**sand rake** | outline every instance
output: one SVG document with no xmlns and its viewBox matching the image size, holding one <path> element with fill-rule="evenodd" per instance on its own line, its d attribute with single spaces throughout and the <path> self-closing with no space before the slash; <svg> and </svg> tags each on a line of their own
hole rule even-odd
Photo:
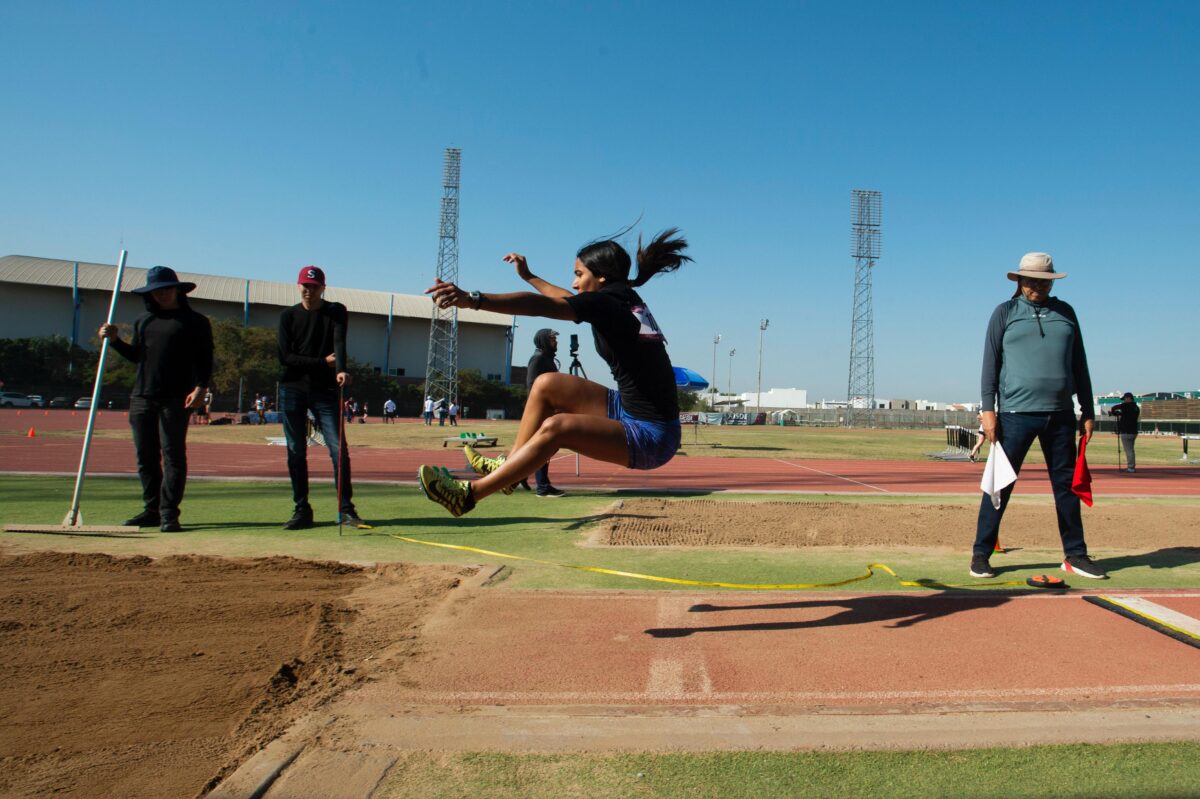
<svg viewBox="0 0 1200 799">
<path fill-rule="evenodd" d="M 6 532 L 33 532 L 52 533 L 61 532 L 84 533 L 140 533 L 139 527 L 120 525 L 84 526 L 80 505 L 82 486 L 86 468 L 96 415 L 98 410 L 109 341 L 108 337 L 103 337 L 101 344 L 99 359 L 88 415 L 83 444 L 70 508 L 61 525 L 6 524 L 4 528 Z M 112 324 L 120 292 L 120 288 L 127 257 L 127 250 L 121 250 L 106 324 Z"/>
</svg>

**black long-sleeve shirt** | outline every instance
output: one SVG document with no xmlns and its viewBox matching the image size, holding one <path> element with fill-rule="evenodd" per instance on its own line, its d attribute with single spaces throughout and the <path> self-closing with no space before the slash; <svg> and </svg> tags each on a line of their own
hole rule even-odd
<svg viewBox="0 0 1200 799">
<path fill-rule="evenodd" d="M 125 358 L 137 365 L 137 373 L 132 395 L 160 399 L 182 398 L 198 387 L 208 388 L 213 368 L 213 341 L 211 327 L 208 318 L 188 307 L 181 307 L 173 310 L 157 310 L 144 314 L 135 321 L 132 342 L 127 343 L 119 338 L 112 339 L 109 344 Z"/>
<path fill-rule="evenodd" d="M 346 372 L 346 335 L 348 324 L 348 314 L 344 305 L 335 302 L 323 301 L 319 307 L 311 311 L 298 304 L 284 310 L 280 317 L 279 332 L 279 358 L 284 367 L 281 381 L 281 385 L 309 390 L 336 390 L 336 373 Z M 325 358 L 332 353 L 335 357 L 335 366 L 328 365 Z"/>
<path fill-rule="evenodd" d="M 1138 434 L 1140 409 L 1134 400 L 1115 405 L 1108 413 L 1117 418 L 1117 428 L 1119 434 Z"/>
</svg>

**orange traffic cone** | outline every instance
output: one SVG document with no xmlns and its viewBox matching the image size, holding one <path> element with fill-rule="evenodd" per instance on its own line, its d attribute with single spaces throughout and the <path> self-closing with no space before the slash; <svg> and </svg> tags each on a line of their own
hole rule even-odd
<svg viewBox="0 0 1200 799">
<path fill-rule="evenodd" d="M 44 411 L 44 416 L 49 416 L 49 411 L 47 410 Z"/>
<path fill-rule="evenodd" d="M 35 429 L 31 426 L 27 432 L 27 436 L 28 438 L 32 438 L 36 437 Z"/>
<path fill-rule="evenodd" d="M 994 553 L 1001 553 L 1001 554 L 1005 553 L 1005 549 L 1001 545 L 997 537 L 994 549 Z"/>
</svg>

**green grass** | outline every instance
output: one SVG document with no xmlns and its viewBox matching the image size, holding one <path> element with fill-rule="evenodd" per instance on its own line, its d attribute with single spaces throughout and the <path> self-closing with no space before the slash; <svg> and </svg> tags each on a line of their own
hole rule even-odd
<svg viewBox="0 0 1200 799">
<path fill-rule="evenodd" d="M 907 461 L 922 461 L 945 448 L 945 433 L 941 430 L 861 430 L 855 429 L 764 426 L 684 426 L 680 456 L 741 457 Z M 458 428 L 442 427 L 408 423 L 385 425 L 377 422 L 349 425 L 347 439 L 354 448 L 441 449 L 444 439 L 462 432 L 483 432 L 499 437 L 499 451 L 504 451 L 516 437 L 517 421 L 473 421 Z M 281 424 L 263 425 L 191 426 L 188 434 L 190 442 L 261 444 L 266 436 L 283 436 Z M 1181 465 L 1182 445 L 1177 437 L 1143 435 L 1138 438 L 1137 455 L 1139 466 Z M 1117 460 L 1117 438 L 1111 434 L 1097 434 L 1088 449 L 1088 460 L 1093 465 L 1114 465 Z M 125 427 L 96 430 L 97 437 L 127 440 L 130 434 Z M 39 431 L 38 436 L 82 436 L 82 429 L 70 431 Z M 1034 446 L 1025 461 L 1029 463 L 1044 463 L 1039 447 Z M 0 435 L 25 435 L 23 430 L 0 431 Z"/>
<path fill-rule="evenodd" d="M 0 540 L 12 547 L 152 555 L 192 553 L 234 557 L 277 555 L 358 562 L 396 561 L 510 565 L 511 570 L 502 587 L 533 589 L 668 590 L 697 589 L 415 544 L 394 539 L 393 534 L 571 565 L 588 566 L 699 581 L 759 584 L 827 583 L 860 575 L 869 563 L 886 563 L 907 580 L 923 579 L 960 584 L 968 581 L 963 572 L 974 531 L 964 530 L 962 548 L 741 548 L 705 549 L 584 546 L 594 516 L 612 504 L 615 495 L 580 491 L 551 502 L 524 492 L 487 501 L 466 517 L 453 519 L 414 488 L 368 484 L 357 486 L 355 498 L 361 514 L 378 526 L 372 531 L 345 530 L 340 538 L 333 523 L 333 487 L 315 481 L 312 499 L 321 527 L 292 533 L 280 528 L 292 510 L 289 486 L 281 482 L 192 480 L 183 507 L 184 534 L 163 534 L 153 531 L 121 537 L 99 535 L 3 533 Z M 1114 587 L 1193 587 L 1200 582 L 1200 557 L 1178 549 L 1152 552 L 1102 553 Z M 66 513 L 73 483 L 71 478 L 0 476 L 0 523 L 58 524 Z M 129 478 L 90 478 L 81 503 L 86 524 L 118 524 L 139 510 L 140 484 Z M 1058 567 L 1059 552 L 1029 549 L 1005 556 L 999 580 L 1020 579 Z M 842 590 L 883 591 L 902 590 L 895 579 L 881 573 Z M 1150 512 L 1163 503 L 1196 504 L 1196 499 L 1113 499 Z M 785 499 L 779 495 L 717 495 L 715 500 Z M 880 497 L 837 497 L 838 502 L 882 502 Z M 829 501 L 829 495 L 803 495 L 785 501 Z M 949 497 L 936 502 L 978 502 L 974 499 Z M 888 495 L 886 502 L 923 501 Z M 1042 497 L 1018 501 L 1044 503 Z"/>
<path fill-rule="evenodd" d="M 932 799 L 938 797 L 1028 799 L 1100 799 L 1107 797 L 1178 799 L 1200 795 L 1200 743 L 1040 746 L 1027 748 L 896 752 L 707 753 L 701 754 L 526 755 L 483 753 L 403 753 L 375 795 L 381 799 L 432 799 L 473 796 L 495 799 L 627 799 L 679 797 L 689 799 L 749 799 L 755 797 L 786 797 Z"/>
</svg>

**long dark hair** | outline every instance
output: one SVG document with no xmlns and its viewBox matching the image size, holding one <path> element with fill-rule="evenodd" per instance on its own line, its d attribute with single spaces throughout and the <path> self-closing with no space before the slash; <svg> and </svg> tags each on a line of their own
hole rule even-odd
<svg viewBox="0 0 1200 799">
<path fill-rule="evenodd" d="M 612 281 L 629 282 L 633 288 L 643 285 L 656 274 L 675 271 L 684 263 L 694 260 L 682 252 L 689 246 L 686 240 L 680 236 L 678 228 L 670 228 L 657 235 L 643 248 L 640 234 L 636 258 L 638 267 L 637 276 L 631 281 L 629 277 L 632 263 L 628 252 L 612 238 L 591 242 L 577 251 L 577 258 L 594 274 Z"/>
</svg>

